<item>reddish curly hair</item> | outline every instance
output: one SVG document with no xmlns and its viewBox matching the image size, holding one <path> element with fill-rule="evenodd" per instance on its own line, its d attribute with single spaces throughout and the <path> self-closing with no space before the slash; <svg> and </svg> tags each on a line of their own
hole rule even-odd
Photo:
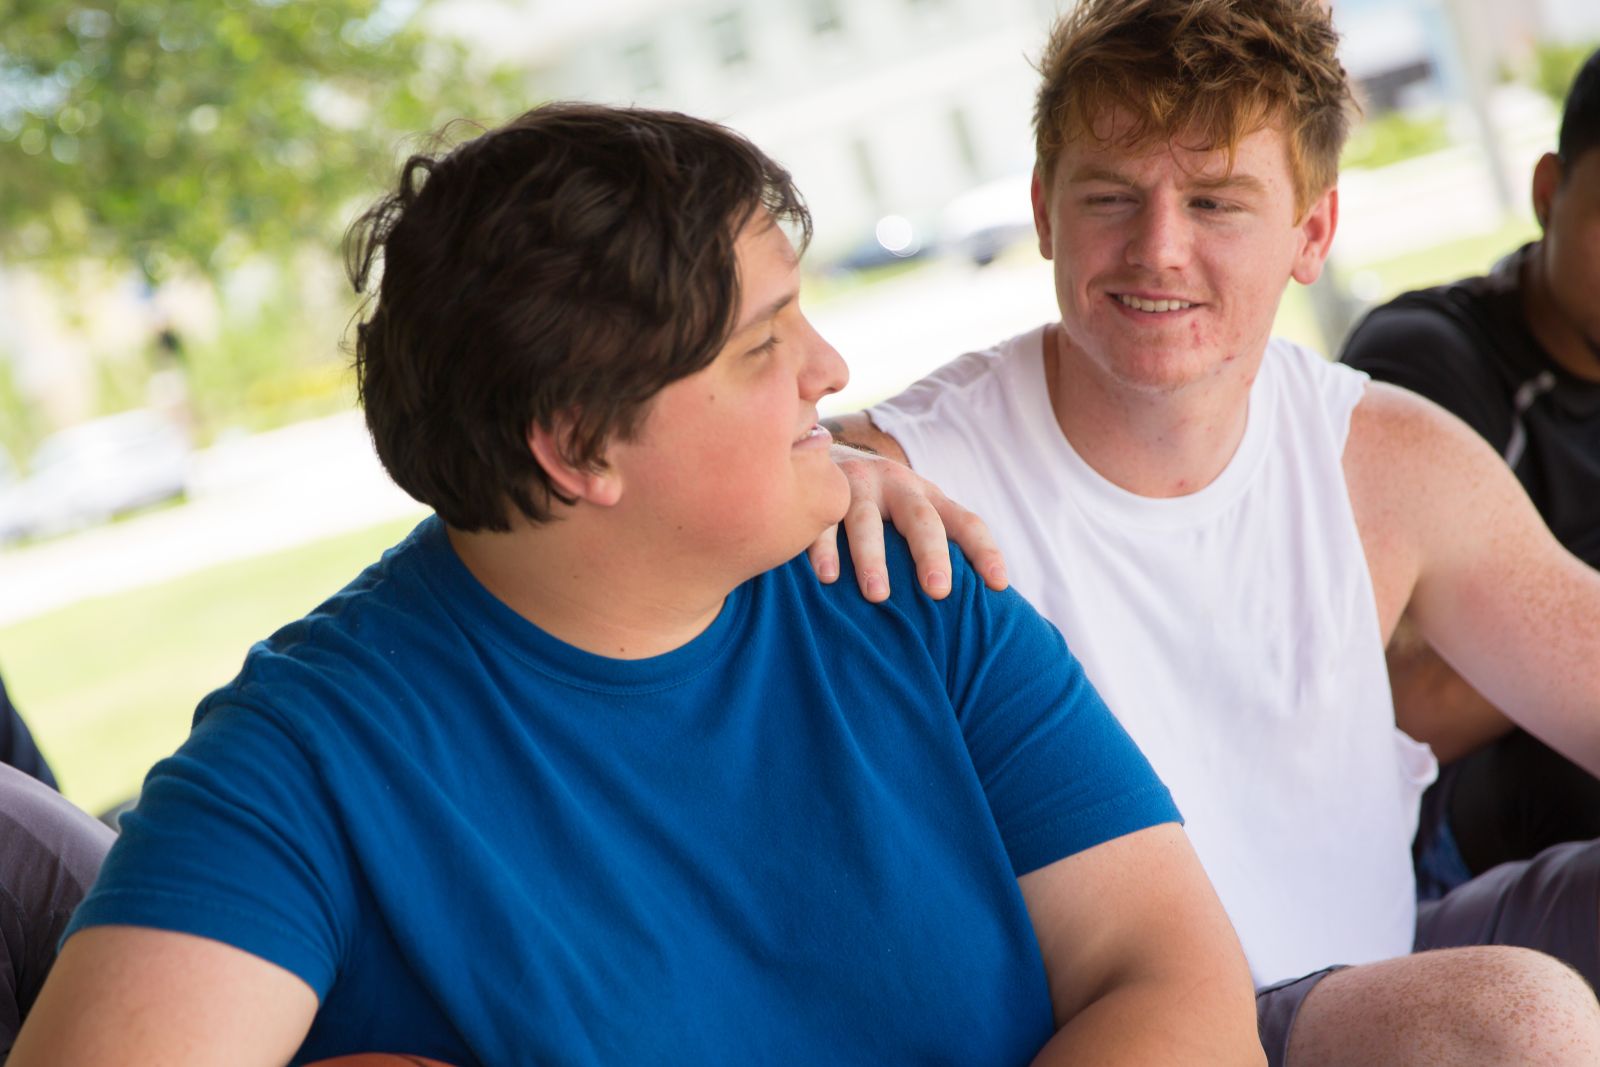
<svg viewBox="0 0 1600 1067">
<path fill-rule="evenodd" d="M 1037 162 L 1046 180 L 1064 143 L 1080 135 L 1103 136 L 1097 124 L 1111 107 L 1128 112 L 1134 120 L 1126 141 L 1134 145 L 1183 137 L 1185 147 L 1226 150 L 1230 165 L 1240 139 L 1269 124 L 1285 130 L 1299 215 L 1337 181 L 1338 162 L 1356 107 L 1346 73 L 1337 56 L 1338 36 L 1320 0 L 1085 0 L 1055 24 L 1038 66 L 1042 77 L 1034 114 Z"/>
</svg>

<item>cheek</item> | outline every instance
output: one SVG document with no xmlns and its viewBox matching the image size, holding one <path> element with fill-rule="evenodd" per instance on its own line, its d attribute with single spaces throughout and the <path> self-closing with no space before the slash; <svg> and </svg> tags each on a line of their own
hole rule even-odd
<svg viewBox="0 0 1600 1067">
<path fill-rule="evenodd" d="M 1558 307 L 1569 317 L 1590 322 L 1600 319 L 1600 301 L 1595 295 L 1600 289 L 1600 228 L 1595 233 L 1582 235 L 1587 241 L 1579 240 L 1575 234 L 1553 245 L 1548 261 L 1549 285 Z"/>
<path fill-rule="evenodd" d="M 1600 220 L 1577 232 L 1563 248 L 1554 275 L 1558 282 L 1564 281 L 1583 309 L 1590 314 L 1600 312 Z"/>
</svg>

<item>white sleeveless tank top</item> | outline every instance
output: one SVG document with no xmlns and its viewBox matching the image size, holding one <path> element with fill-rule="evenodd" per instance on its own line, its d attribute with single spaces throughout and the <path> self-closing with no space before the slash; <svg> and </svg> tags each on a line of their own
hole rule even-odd
<svg viewBox="0 0 1600 1067">
<path fill-rule="evenodd" d="M 1185 817 L 1188 833 L 1237 930 L 1259 986 L 1339 963 L 1358 963 L 1407 954 L 1415 936 L 1414 880 L 1409 851 L 1421 791 L 1437 772 L 1432 754 L 1396 729 L 1373 590 L 1340 463 L 1351 416 L 1367 376 L 1281 339 L 1271 342 L 1250 395 L 1247 427 L 1236 454 L 1217 480 L 1198 492 L 1171 500 L 1139 497 L 1105 480 L 1084 462 L 1061 433 L 1048 401 L 1040 329 L 952 362 L 869 413 L 878 427 L 898 439 L 915 468 L 986 519 L 1005 552 L 1013 584 L 1058 626 L 1102 695 L 1167 783 Z"/>
</svg>

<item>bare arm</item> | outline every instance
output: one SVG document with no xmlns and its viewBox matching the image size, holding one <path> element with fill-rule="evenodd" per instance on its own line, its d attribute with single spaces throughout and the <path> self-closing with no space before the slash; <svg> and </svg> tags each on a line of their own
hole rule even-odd
<svg viewBox="0 0 1600 1067">
<path fill-rule="evenodd" d="M 279 1067 L 289 1061 L 308 1031 L 318 1006 L 312 989 L 290 972 L 231 946 L 190 935 L 126 926 L 90 927 L 70 937 L 23 1028 L 8 1063 L 15 1067 Z"/>
<path fill-rule="evenodd" d="M 1452 762 L 1507 734 L 1515 725 L 1449 666 L 1423 639 L 1408 617 L 1403 617 L 1388 645 L 1387 658 L 1398 726 L 1410 736 L 1429 745 L 1442 763 Z"/>
<path fill-rule="evenodd" d="M 1252 983 L 1238 940 L 1181 827 L 1166 823 L 1117 838 L 1018 879 L 1042 951 L 1058 1030 L 1034 1064 L 1117 1064 L 1260 1065 L 1266 1061 L 1258 1039 Z"/>
<path fill-rule="evenodd" d="M 837 442 L 833 456 L 850 484 L 851 504 L 843 522 L 861 592 L 869 601 L 880 602 L 890 595 L 884 552 L 883 520 L 887 518 L 907 541 L 925 593 L 941 600 L 951 589 L 950 562 L 947 538 L 959 544 L 990 589 L 1004 589 L 1007 584 L 1004 561 L 983 520 L 911 470 L 904 452 L 895 439 L 877 429 L 864 412 L 822 420 Z M 824 583 L 836 580 L 840 572 L 836 527 L 830 527 L 813 543 L 808 554 L 815 571 Z"/>
<path fill-rule="evenodd" d="M 1402 611 L 1409 612 L 1421 637 L 1490 702 L 1531 733 L 1594 774 L 1600 770 L 1600 575 L 1567 552 L 1553 537 L 1505 464 L 1469 427 L 1430 402 L 1398 388 L 1374 383 L 1355 411 L 1344 464 L 1386 632 L 1392 632 Z"/>
</svg>

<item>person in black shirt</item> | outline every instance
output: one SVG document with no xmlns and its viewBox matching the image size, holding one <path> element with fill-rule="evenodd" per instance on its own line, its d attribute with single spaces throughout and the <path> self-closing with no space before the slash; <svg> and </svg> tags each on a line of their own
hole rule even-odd
<svg viewBox="0 0 1600 1067">
<path fill-rule="evenodd" d="M 0 761 L 16 768 L 54 789 L 60 788 L 52 771 L 34 740 L 30 731 L 11 701 L 1 678 L 0 680 Z"/>
<path fill-rule="evenodd" d="M 1557 151 L 1543 156 L 1535 167 L 1531 196 L 1543 236 L 1501 260 L 1487 275 L 1403 295 L 1371 312 L 1352 332 L 1340 357 L 1344 362 L 1430 398 L 1463 419 L 1505 457 L 1558 540 L 1589 565 L 1600 568 L 1600 54 L 1599 50 L 1580 68 L 1565 103 Z M 1506 719 L 1403 625 L 1388 651 L 1398 720 L 1409 733 L 1432 744 L 1445 767 L 1425 800 L 1416 849 L 1420 894 L 1431 898 L 1502 862 L 1528 858 L 1555 843 L 1600 837 L 1600 782 Z"/>
</svg>

